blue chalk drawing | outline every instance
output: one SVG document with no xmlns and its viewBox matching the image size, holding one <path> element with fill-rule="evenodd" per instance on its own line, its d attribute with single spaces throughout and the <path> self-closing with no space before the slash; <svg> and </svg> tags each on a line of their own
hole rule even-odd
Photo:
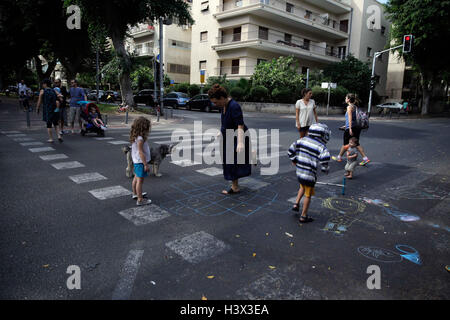
<svg viewBox="0 0 450 320">
<path fill-rule="evenodd" d="M 395 206 L 391 206 L 387 203 L 382 200 L 378 199 L 373 199 L 375 200 L 369 199 L 364 197 L 363 200 L 369 204 L 373 204 L 380 207 L 388 214 L 402 221 L 407 222 L 411 222 L 420 220 L 420 217 L 407 213 L 399 211 Z"/>
<path fill-rule="evenodd" d="M 422 263 L 418 251 L 410 246 L 406 245 L 396 245 L 396 249 L 404 254 L 400 255 L 404 258 L 416 264 L 421 265 Z M 403 250 L 399 247 L 405 247 L 411 250 L 413 252 Z"/>
</svg>

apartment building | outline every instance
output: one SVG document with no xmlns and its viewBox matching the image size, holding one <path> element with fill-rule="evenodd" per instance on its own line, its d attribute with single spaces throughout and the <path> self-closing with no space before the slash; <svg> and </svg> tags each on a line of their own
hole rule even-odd
<svg viewBox="0 0 450 320">
<path fill-rule="evenodd" d="M 176 21 L 172 21 L 172 24 L 168 25 L 163 24 L 163 60 L 165 71 L 168 75 L 175 83 L 190 82 L 191 44 L 191 26 L 178 26 Z M 159 53 L 159 23 L 143 23 L 132 27 L 128 30 L 132 38 L 126 39 L 126 47 L 129 53 L 133 52 L 139 56 L 147 56 L 156 57 Z"/>
<path fill-rule="evenodd" d="M 190 83 L 200 83 L 200 70 L 205 70 L 205 77 L 227 74 L 228 79 L 250 78 L 256 66 L 261 62 L 284 56 L 292 55 L 297 58 L 300 66 L 299 72 L 306 73 L 307 68 L 322 69 L 328 64 L 339 61 L 350 53 L 364 61 L 368 60 L 373 53 L 384 48 L 388 31 L 388 23 L 382 19 L 383 31 L 366 30 L 367 8 L 371 5 L 379 4 L 374 0 L 207 0 L 194 0 L 191 9 L 195 23 L 192 28 L 191 73 Z M 377 74 L 386 77 L 382 69 L 387 67 L 387 61 L 377 64 Z M 366 49 L 371 48 L 370 54 Z"/>
<path fill-rule="evenodd" d="M 389 60 L 387 73 L 386 90 L 387 101 L 399 101 L 406 100 L 408 101 L 417 100 L 420 93 L 418 91 L 418 77 L 411 65 L 407 65 L 402 57 L 396 52 L 390 52 L 389 56 Z"/>
</svg>

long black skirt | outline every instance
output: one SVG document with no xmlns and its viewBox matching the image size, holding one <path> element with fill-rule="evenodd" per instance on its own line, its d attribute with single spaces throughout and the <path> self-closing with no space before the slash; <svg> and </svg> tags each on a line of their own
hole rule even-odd
<svg viewBox="0 0 450 320">
<path fill-rule="evenodd" d="M 221 148 L 222 152 L 223 174 L 225 179 L 230 181 L 249 176 L 251 175 L 251 146 L 250 137 L 246 136 L 245 139 L 245 162 L 238 164 L 238 153 L 236 152 L 237 146 L 237 137 L 234 137 L 234 149 L 233 147 L 234 155 L 234 161 L 231 163 L 227 163 L 226 144 L 226 138 L 223 134 L 222 144 Z"/>
</svg>

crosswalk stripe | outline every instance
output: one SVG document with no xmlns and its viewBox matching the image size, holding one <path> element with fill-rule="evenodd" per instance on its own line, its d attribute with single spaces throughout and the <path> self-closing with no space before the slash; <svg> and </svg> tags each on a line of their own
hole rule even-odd
<svg viewBox="0 0 450 320">
<path fill-rule="evenodd" d="M 67 155 L 63 154 L 50 154 L 52 155 L 48 155 L 40 156 L 41 159 L 45 161 L 48 161 L 62 159 L 67 159 L 68 157 Z"/>
<path fill-rule="evenodd" d="M 119 214 L 137 226 L 145 225 L 154 222 L 159 221 L 166 218 L 170 216 L 169 212 L 153 204 L 150 205 L 135 207 L 125 210 L 119 212 Z"/>
<path fill-rule="evenodd" d="M 221 175 L 223 172 L 223 170 L 216 167 L 211 167 L 213 168 L 209 168 L 197 170 L 195 171 L 209 176 L 214 176 Z"/>
<path fill-rule="evenodd" d="M 124 300 L 128 299 L 131 295 L 135 279 L 137 275 L 144 250 L 136 249 L 130 251 L 124 264 L 120 274 L 120 278 L 118 283 L 114 290 L 112 297 L 112 300 Z"/>
<path fill-rule="evenodd" d="M 126 144 L 130 144 L 130 142 L 121 140 L 116 140 L 118 141 L 108 141 L 109 144 L 118 145 Z"/>
<path fill-rule="evenodd" d="M 19 131 L 1 131 L 1 133 L 6 135 L 11 134 L 18 134 L 22 132 Z"/>
<path fill-rule="evenodd" d="M 131 191 L 121 186 L 111 186 L 113 187 L 109 187 L 98 189 L 88 191 L 90 192 L 94 197 L 98 199 L 103 200 L 119 197 L 130 195 L 132 195 Z"/>
<path fill-rule="evenodd" d="M 67 162 L 55 163 L 51 164 L 55 169 L 59 170 L 72 169 L 76 168 L 85 167 L 85 165 L 77 161 L 70 161 L 72 162 Z"/>
<path fill-rule="evenodd" d="M 10 134 L 5 136 L 8 136 L 6 137 L 13 138 L 24 137 L 27 135 L 25 134 Z"/>
<path fill-rule="evenodd" d="M 183 167 L 187 167 L 191 166 L 203 164 L 201 162 L 197 162 L 189 160 L 177 160 L 175 161 L 171 161 L 170 163 Z"/>
<path fill-rule="evenodd" d="M 25 146 L 33 146 L 44 145 L 44 143 L 40 142 L 23 142 L 25 143 L 20 143 L 20 145 Z"/>
<path fill-rule="evenodd" d="M 55 149 L 51 147 L 43 147 L 39 148 L 35 148 L 27 149 L 30 151 L 34 153 L 45 152 L 51 151 L 55 151 Z"/>
<path fill-rule="evenodd" d="M 112 140 L 115 138 L 111 137 L 97 137 L 93 139 L 97 140 L 101 140 L 99 141 L 106 140 Z"/>
<path fill-rule="evenodd" d="M 108 179 L 104 176 L 96 172 L 92 172 L 94 173 L 87 173 L 71 176 L 69 176 L 69 180 L 70 179 L 76 183 L 79 184 L 90 182 L 100 181 L 102 180 L 106 180 Z"/>
<path fill-rule="evenodd" d="M 31 141 L 35 140 L 33 138 L 29 138 L 25 137 L 26 138 L 16 138 L 12 140 L 16 142 L 22 142 Z"/>
</svg>

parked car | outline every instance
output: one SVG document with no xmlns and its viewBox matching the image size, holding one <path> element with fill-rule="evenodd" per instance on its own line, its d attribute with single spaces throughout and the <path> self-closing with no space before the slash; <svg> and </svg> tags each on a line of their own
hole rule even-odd
<svg viewBox="0 0 450 320">
<path fill-rule="evenodd" d="M 88 100 L 96 100 L 97 98 L 97 90 L 91 90 L 87 96 Z M 105 93 L 103 90 L 99 90 L 98 92 L 98 96 L 99 100 L 102 100 Z"/>
<path fill-rule="evenodd" d="M 107 97 L 110 96 L 112 97 L 114 101 L 119 100 L 121 100 L 121 97 L 119 92 L 111 90 L 106 90 L 108 91 L 105 91 L 104 99 L 106 100 Z"/>
<path fill-rule="evenodd" d="M 136 104 L 141 103 L 143 103 L 148 106 L 154 107 L 154 90 L 149 89 L 145 89 L 140 91 L 133 97 L 134 101 Z"/>
<path fill-rule="evenodd" d="M 169 106 L 175 109 L 181 107 L 186 107 L 186 104 L 189 99 L 188 95 L 186 93 L 178 92 L 171 92 L 166 95 L 165 95 L 163 99 L 164 107 L 169 107 Z"/>
<path fill-rule="evenodd" d="M 402 109 L 403 108 L 403 104 L 398 102 L 388 102 L 376 106 L 379 112 L 381 113 L 383 110 L 388 109 L 393 110 L 397 110 L 397 111 Z"/>
<path fill-rule="evenodd" d="M 208 95 L 206 94 L 200 94 L 191 98 L 186 104 L 186 106 L 188 110 L 195 109 L 199 109 L 203 111 L 209 112 L 214 109 L 219 110 L 219 108 L 211 102 Z"/>
</svg>

